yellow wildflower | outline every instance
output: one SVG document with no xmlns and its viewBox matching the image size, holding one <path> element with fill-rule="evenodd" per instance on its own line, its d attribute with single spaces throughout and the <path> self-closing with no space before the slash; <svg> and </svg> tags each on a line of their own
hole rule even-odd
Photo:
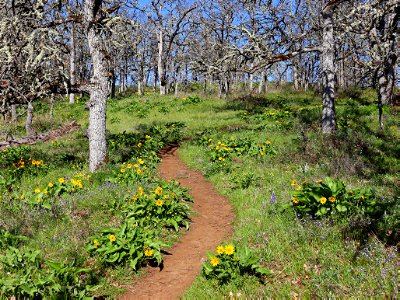
<svg viewBox="0 0 400 300">
<path fill-rule="evenodd" d="M 150 139 L 150 136 L 148 135 L 145 136 L 146 139 Z"/>
<path fill-rule="evenodd" d="M 139 176 L 142 172 L 142 170 L 141 169 L 137 169 L 136 172 Z"/>
<path fill-rule="evenodd" d="M 62 177 L 58 179 L 58 182 L 61 184 L 63 184 L 65 181 L 66 180 Z"/>
<path fill-rule="evenodd" d="M 143 165 L 144 164 L 144 160 L 140 158 L 138 160 L 139 164 Z"/>
<path fill-rule="evenodd" d="M 300 186 L 296 187 L 297 192 L 298 191 L 302 190 L 302 186 L 298 185 Z"/>
<path fill-rule="evenodd" d="M 327 200 L 326 197 L 322 197 L 320 198 L 320 202 L 323 206 L 325 204 Z"/>
<path fill-rule="evenodd" d="M 292 200 L 294 204 L 298 204 L 299 203 L 299 199 L 297 197 L 293 197 Z"/>
<path fill-rule="evenodd" d="M 137 145 L 138 148 L 141 148 L 142 147 L 142 143 L 139 142 Z"/>
<path fill-rule="evenodd" d="M 138 164 L 134 164 L 135 169 L 136 168 L 139 168 L 139 165 Z"/>
<path fill-rule="evenodd" d="M 129 169 L 133 168 L 132 167 L 132 164 L 128 164 L 127 167 Z"/>
<path fill-rule="evenodd" d="M 23 193 L 20 197 L 21 200 L 25 199 L 25 195 Z"/>
<path fill-rule="evenodd" d="M 219 264 L 219 259 L 218 258 L 214 256 L 214 258 L 213 256 L 210 260 L 211 265 L 215 267 L 216 266 Z"/>
<path fill-rule="evenodd" d="M 160 207 L 163 205 L 163 201 L 160 199 L 156 201 L 156 205 Z"/>
<path fill-rule="evenodd" d="M 140 196 L 142 196 L 144 192 L 142 187 L 140 186 L 139 185 L 138 191 Z"/>
<path fill-rule="evenodd" d="M 233 245 L 227 245 L 225 248 L 225 254 L 230 255 L 232 255 L 233 254 L 235 249 Z"/>
<path fill-rule="evenodd" d="M 36 188 L 34 192 L 37 194 L 38 194 L 42 191 L 38 188 Z"/>
<path fill-rule="evenodd" d="M 43 192 L 45 194 L 49 193 L 48 192 L 47 189 L 44 189 Z"/>
<path fill-rule="evenodd" d="M 336 199 L 334 196 L 331 196 L 331 198 L 330 196 L 328 200 L 333 203 L 337 200 Z"/>
<path fill-rule="evenodd" d="M 216 252 L 219 254 L 223 254 L 225 250 L 224 246 L 220 245 L 218 247 L 217 245 Z"/>
<path fill-rule="evenodd" d="M 144 252 L 145 256 L 150 257 L 154 254 L 154 251 L 151 249 L 146 249 Z"/>
<path fill-rule="evenodd" d="M 120 171 L 121 173 L 125 173 L 126 169 L 125 171 L 125 168 L 121 168 Z"/>
<path fill-rule="evenodd" d="M 219 157 L 218 160 L 221 161 L 225 159 L 223 157 Z"/>
<path fill-rule="evenodd" d="M 109 239 L 112 244 L 114 241 L 116 241 L 116 236 L 114 235 L 109 235 Z"/>
<path fill-rule="evenodd" d="M 169 195 L 167 193 L 165 196 L 164 194 L 164 199 L 168 199 L 169 197 Z"/>
<path fill-rule="evenodd" d="M 99 244 L 99 242 L 96 238 L 93 242 L 95 248 L 98 248 Z"/>
<path fill-rule="evenodd" d="M 49 188 L 52 188 L 54 186 L 52 182 L 49 182 L 48 185 Z"/>
<path fill-rule="evenodd" d="M 297 180 L 292 180 L 291 185 L 292 186 L 296 186 L 297 184 Z"/>
<path fill-rule="evenodd" d="M 272 144 L 271 143 L 271 141 L 270 140 L 266 140 L 265 144 L 266 143 L 268 145 Z"/>
<path fill-rule="evenodd" d="M 157 195 L 161 195 L 163 190 L 163 188 L 161 187 L 157 187 L 154 191 L 155 194 Z"/>
</svg>

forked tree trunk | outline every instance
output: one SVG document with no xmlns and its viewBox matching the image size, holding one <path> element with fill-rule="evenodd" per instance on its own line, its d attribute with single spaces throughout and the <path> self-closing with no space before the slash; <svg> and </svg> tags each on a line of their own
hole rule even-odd
<svg viewBox="0 0 400 300">
<path fill-rule="evenodd" d="M 70 81 L 72 86 L 76 85 L 76 53 L 75 34 L 75 29 L 74 25 L 72 25 L 71 36 L 71 41 L 70 60 Z M 69 102 L 70 104 L 74 104 L 76 99 L 76 97 L 75 93 L 70 93 L 69 98 Z"/>
<path fill-rule="evenodd" d="M 322 71 L 321 73 L 323 90 L 322 103 L 322 132 L 325 134 L 330 134 L 336 132 L 336 123 L 335 100 L 335 83 L 334 60 L 334 40 L 333 17 L 334 5 L 328 5 L 324 9 L 322 13 L 323 21 L 323 26 L 322 57 Z"/>
<path fill-rule="evenodd" d="M 28 102 L 27 111 L 27 115 L 25 125 L 26 130 L 26 134 L 27 136 L 31 136 L 34 135 L 34 131 L 32 126 L 33 120 L 33 106 L 32 102 Z"/>
<path fill-rule="evenodd" d="M 107 59 L 105 50 L 103 48 L 103 43 L 100 28 L 96 21 L 96 17 L 97 13 L 101 7 L 103 1 L 95 0 L 86 0 L 84 7 L 84 22 L 86 26 L 88 43 L 93 65 L 93 76 L 91 80 L 92 87 L 90 92 L 89 111 L 89 126 L 88 130 L 89 140 L 89 168 L 92 173 L 105 162 L 107 149 L 106 142 L 106 103 L 109 92 L 109 84 L 108 71 L 107 67 L 109 63 Z"/>
</svg>

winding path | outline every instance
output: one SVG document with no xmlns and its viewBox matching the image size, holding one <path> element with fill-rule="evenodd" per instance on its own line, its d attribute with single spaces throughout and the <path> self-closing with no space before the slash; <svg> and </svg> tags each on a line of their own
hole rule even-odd
<svg viewBox="0 0 400 300">
<path fill-rule="evenodd" d="M 168 251 L 171 255 L 164 255 L 164 267 L 161 271 L 157 268 L 150 269 L 148 273 L 137 282 L 134 286 L 130 287 L 127 293 L 120 297 L 121 300 L 134 299 L 178 299 L 194 280 L 201 270 L 202 262 L 206 260 L 206 255 L 207 251 L 213 251 L 217 245 L 231 234 L 232 230 L 232 224 L 234 217 L 232 208 L 227 199 L 223 197 L 215 191 L 213 187 L 203 176 L 200 172 L 191 170 L 178 158 L 177 152 L 177 148 L 171 148 L 162 155 L 162 160 L 159 170 L 161 177 L 168 179 L 174 179 L 180 182 L 182 186 L 191 189 L 189 192 L 193 197 L 194 203 L 192 207 L 196 214 L 192 219 L 190 230 L 186 233 L 174 247 Z"/>
</svg>

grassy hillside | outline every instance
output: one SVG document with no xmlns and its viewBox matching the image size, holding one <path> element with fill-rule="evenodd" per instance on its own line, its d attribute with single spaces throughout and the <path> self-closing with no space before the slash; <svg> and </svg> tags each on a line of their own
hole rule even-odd
<svg viewBox="0 0 400 300">
<path fill-rule="evenodd" d="M 77 120 L 82 126 L 80 131 L 50 142 L 16 150 L 14 155 L 2 153 L 1 194 L 0 212 L 3 217 L 0 227 L 2 261 L 14 261 L 20 251 L 31 254 L 23 259 L 33 262 L 29 270 L 38 276 L 28 281 L 25 267 L 0 267 L 1 295 L 12 295 L 15 291 L 37 293 L 41 291 L 69 294 L 75 289 L 76 295 L 107 295 L 111 297 L 119 292 L 118 287 L 136 276 L 134 258 L 140 256 L 141 265 L 162 259 L 158 256 L 160 247 L 169 247 L 184 229 L 190 200 L 182 189 L 172 183 L 164 182 L 156 177 L 157 151 L 169 143 L 181 140 L 180 155 L 191 167 L 201 170 L 223 195 L 230 199 L 236 214 L 232 239 L 224 242 L 234 245 L 236 251 L 249 249 L 257 259 L 257 265 L 269 270 L 270 275 L 252 276 L 256 273 L 228 271 L 235 275 L 222 283 L 219 279 L 200 276 L 185 295 L 185 299 L 287 297 L 394 297 L 398 294 L 399 190 L 400 123 L 397 108 L 385 108 L 385 130 L 381 132 L 378 125 L 377 108 L 369 91 L 349 99 L 345 94 L 338 101 L 337 111 L 339 128 L 336 137 L 323 136 L 319 130 L 321 111 L 320 98 L 312 92 L 272 92 L 264 96 L 233 97 L 226 100 L 193 95 L 161 97 L 153 94 L 109 100 L 107 118 L 109 150 L 108 164 L 95 174 L 87 175 L 87 112 L 82 101 L 72 106 L 63 101 L 56 104 L 53 122 L 46 117 L 49 109 L 46 103 L 37 104 L 36 130 L 41 131 L 56 127 L 70 120 Z M 150 237 L 143 233 L 136 238 L 123 227 L 141 197 L 151 197 L 155 205 L 142 207 L 149 212 L 157 210 L 156 200 L 160 200 L 159 186 L 164 193 L 179 195 L 176 199 L 182 217 L 177 229 L 172 226 L 166 215 L 153 217 L 158 226 L 149 226 Z M 122 236 L 132 244 L 141 239 L 138 252 L 127 258 L 121 254 L 124 250 L 116 250 L 119 240 L 112 242 L 113 236 Z M 23 135 L 23 123 L 12 127 L 14 136 Z M 306 202 L 311 192 L 317 195 L 311 203 Z M 64 274 L 72 274 L 69 280 L 61 280 Z M 54 267 L 53 260 L 66 267 Z M 2 123 L 3 132 L 10 126 Z M 53 191 L 50 183 L 60 189 Z M 116 251 L 105 255 L 111 248 Z M 220 264 L 216 268 L 229 268 Z"/>
</svg>

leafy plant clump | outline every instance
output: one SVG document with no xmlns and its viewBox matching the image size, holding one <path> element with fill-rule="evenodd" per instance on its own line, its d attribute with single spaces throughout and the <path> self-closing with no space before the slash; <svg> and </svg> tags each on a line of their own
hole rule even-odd
<svg viewBox="0 0 400 300">
<path fill-rule="evenodd" d="M 315 183 L 303 182 L 302 184 L 298 184 L 296 180 L 293 180 L 292 185 L 294 189 L 292 192 L 292 203 L 296 211 L 301 215 L 309 214 L 313 217 L 320 217 L 332 215 L 339 215 L 339 217 L 355 214 L 376 214 L 381 208 L 373 191 L 368 189 L 356 189 L 348 192 L 343 182 L 326 177 L 324 181 L 318 179 Z"/>
<path fill-rule="evenodd" d="M 231 244 L 226 245 L 221 245 L 217 246 L 215 253 L 209 253 L 207 262 L 203 264 L 202 274 L 207 279 L 215 279 L 220 284 L 225 284 L 245 274 L 251 275 L 259 277 L 267 276 L 271 274 L 270 270 L 261 266 L 258 262 L 259 260 L 248 248 L 244 247 L 237 249 Z"/>
</svg>

